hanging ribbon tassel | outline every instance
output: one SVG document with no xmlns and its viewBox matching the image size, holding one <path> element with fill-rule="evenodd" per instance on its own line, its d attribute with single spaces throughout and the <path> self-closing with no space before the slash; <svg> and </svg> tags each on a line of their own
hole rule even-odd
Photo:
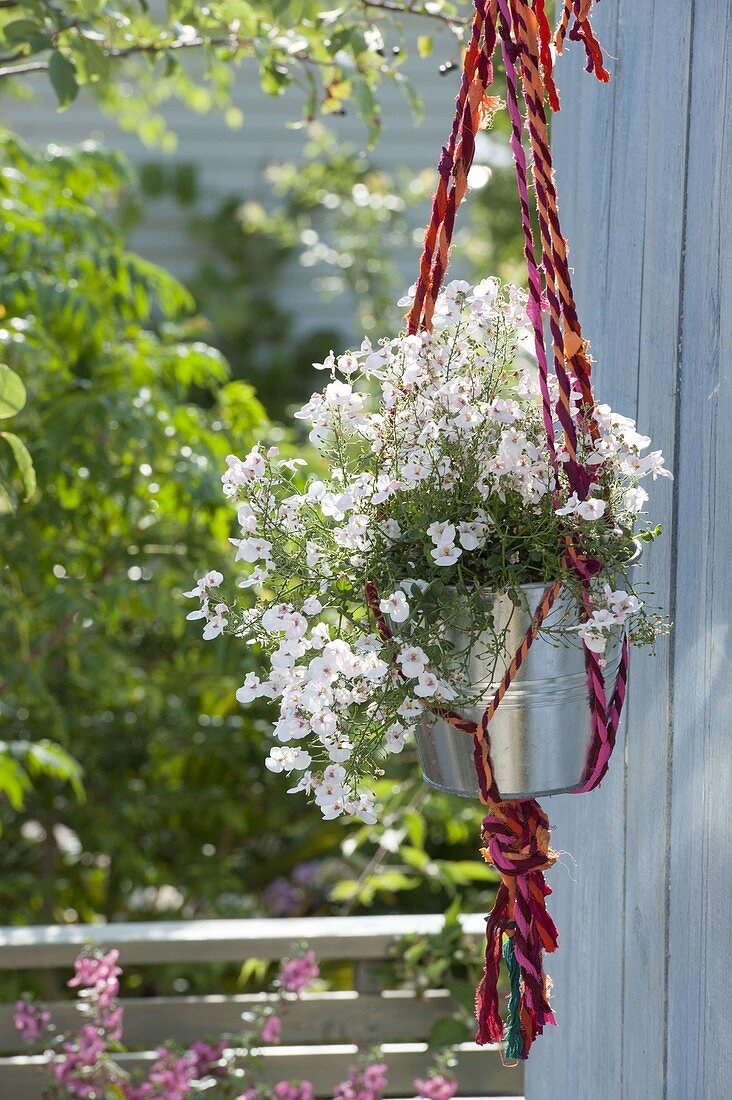
<svg viewBox="0 0 732 1100">
<path fill-rule="evenodd" d="M 543 953 L 556 951 L 558 944 L 557 930 L 546 908 L 546 899 L 551 892 L 544 879 L 544 871 L 553 865 L 557 857 L 549 845 L 549 823 L 544 812 L 535 800 L 517 801 L 489 802 L 490 811 L 483 821 L 483 857 L 499 871 L 502 880 L 493 909 L 487 921 L 485 969 L 476 999 L 477 1034 L 476 1041 L 479 1045 L 510 1040 L 511 1050 L 516 1051 L 519 1029 L 522 1036 L 519 1058 L 526 1059 L 533 1042 L 547 1025 L 554 1025 L 556 1021 L 549 1003 L 550 982 L 543 968 Z M 501 954 L 506 958 L 502 943 L 504 933 L 511 933 L 509 977 L 515 962 L 520 978 L 520 992 L 518 1004 L 518 1021 L 510 1000 L 508 1026 L 504 1027 L 499 1008 L 498 984 Z"/>
<path fill-rule="evenodd" d="M 520 968 L 515 956 L 510 925 L 508 935 L 503 946 L 503 956 L 509 979 L 509 991 L 508 1011 L 505 1029 L 505 1057 L 509 1060 L 521 1060 L 524 1056 L 525 1041 L 521 1025 L 521 997 Z"/>
</svg>

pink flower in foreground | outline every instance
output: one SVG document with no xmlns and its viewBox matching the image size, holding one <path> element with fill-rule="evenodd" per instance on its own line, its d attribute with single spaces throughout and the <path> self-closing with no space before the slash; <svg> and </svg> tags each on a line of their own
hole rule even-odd
<svg viewBox="0 0 732 1100">
<path fill-rule="evenodd" d="M 31 1043 L 36 1042 L 47 1028 L 51 1018 L 50 1013 L 38 1006 L 19 999 L 16 1003 L 16 1011 L 14 1015 L 14 1025 L 26 1042 Z"/>
<path fill-rule="evenodd" d="M 265 1020 L 261 1031 L 262 1040 L 267 1043 L 275 1043 L 279 1042 L 281 1034 L 281 1021 L 279 1017 L 272 1015 Z"/>
<path fill-rule="evenodd" d="M 226 1069 L 218 1064 L 221 1060 L 226 1046 L 224 1042 L 212 1044 L 201 1041 L 195 1041 L 189 1049 L 188 1054 L 191 1064 L 194 1079 L 198 1080 L 207 1076 L 218 1076 Z"/>
<path fill-rule="evenodd" d="M 315 959 L 314 951 L 310 949 L 302 956 L 283 962 L 276 983 L 281 989 L 287 992 L 297 993 L 313 981 L 319 977 L 319 969 Z"/>
<path fill-rule="evenodd" d="M 296 1084 L 291 1082 L 283 1081 L 278 1083 L 274 1086 L 273 1093 L 274 1100 L 314 1100 L 314 1090 L 312 1085 L 309 1081 L 303 1080 Z"/>
<path fill-rule="evenodd" d="M 436 1074 L 424 1079 L 414 1079 L 413 1084 L 419 1096 L 425 1100 L 452 1100 L 457 1091 L 457 1081 L 453 1078 L 444 1076 L 440 1074 Z"/>
<path fill-rule="evenodd" d="M 74 961 L 75 976 L 66 983 L 71 988 L 78 988 L 85 989 L 94 995 L 101 1008 L 108 1007 L 119 994 L 119 977 L 123 971 L 116 965 L 120 953 L 114 949 L 104 955 L 92 954 L 82 954 Z"/>
<path fill-rule="evenodd" d="M 148 1080 L 153 1087 L 152 1096 L 161 1096 L 165 1100 L 184 1100 L 189 1095 L 196 1073 L 196 1061 L 188 1052 L 180 1057 L 167 1049 L 159 1049 L 158 1054 L 158 1059 L 152 1068 Z"/>
<path fill-rule="evenodd" d="M 386 1074 L 388 1067 L 383 1063 L 373 1063 L 365 1068 L 362 1073 L 355 1067 L 350 1067 L 347 1080 L 340 1082 L 333 1091 L 333 1100 L 379 1100 L 381 1093 L 388 1085 Z"/>
</svg>

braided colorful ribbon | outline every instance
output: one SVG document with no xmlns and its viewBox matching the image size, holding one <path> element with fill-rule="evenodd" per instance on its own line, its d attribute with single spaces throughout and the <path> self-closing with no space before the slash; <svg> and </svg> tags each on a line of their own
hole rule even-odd
<svg viewBox="0 0 732 1100">
<path fill-rule="evenodd" d="M 561 426 L 566 457 L 562 464 L 570 489 L 584 500 L 593 477 L 577 458 L 578 429 L 595 434 L 590 361 L 574 301 L 566 241 L 561 232 L 545 105 L 558 111 L 559 99 L 553 77 L 553 50 L 561 55 L 566 38 L 584 43 L 588 71 L 604 82 L 609 80 L 600 46 L 589 22 L 595 0 L 564 0 L 558 26 L 552 38 L 544 0 L 474 0 L 475 14 L 465 55 L 452 132 L 439 161 L 439 180 L 426 233 L 413 306 L 407 320 L 410 333 L 431 329 L 436 300 L 446 273 L 456 212 L 468 189 L 468 175 L 474 156 L 476 134 L 497 101 L 487 93 L 493 79 L 493 57 L 499 38 L 506 74 L 506 91 L 529 286 L 528 312 L 533 330 L 548 448 L 558 487 L 555 417 Z M 488 807 L 482 828 L 484 858 L 495 866 L 502 879 L 488 920 L 484 976 L 476 994 L 477 1043 L 506 1041 L 506 1054 L 525 1059 L 535 1038 L 555 1020 L 549 1004 L 549 981 L 543 969 L 543 955 L 558 947 L 557 930 L 546 909 L 547 886 L 543 874 L 558 858 L 551 849 L 548 818 L 535 800 L 502 800 L 495 783 L 490 758 L 489 724 L 561 588 L 559 584 L 548 585 L 528 631 L 479 724 L 445 708 L 433 711 L 455 728 L 472 736 L 481 801 Z M 614 690 L 608 703 L 599 657 L 584 646 L 591 725 L 581 791 L 593 790 L 605 775 L 616 738 L 626 690 L 629 646 L 624 638 Z M 580 558 L 568 538 L 565 559 L 581 580 L 583 615 L 591 614 L 590 578 L 602 565 Z M 501 958 L 505 956 L 511 978 L 510 1018 L 504 1029 L 499 1006 L 498 981 Z M 523 132 L 528 132 L 531 178 L 536 196 L 541 262 L 537 262 L 529 201 L 529 178 Z M 554 408 L 550 394 L 542 313 L 548 312 L 553 367 L 560 396 Z M 379 609 L 376 589 L 369 581 L 366 595 L 382 639 L 391 636 Z"/>
</svg>

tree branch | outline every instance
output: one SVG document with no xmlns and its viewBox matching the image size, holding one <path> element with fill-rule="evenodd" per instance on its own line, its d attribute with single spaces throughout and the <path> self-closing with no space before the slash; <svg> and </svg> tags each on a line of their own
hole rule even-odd
<svg viewBox="0 0 732 1100">
<path fill-rule="evenodd" d="M 233 36 L 222 38 L 206 38 L 201 36 L 191 37 L 187 36 L 164 43 L 135 44 L 122 48 L 109 48 L 104 52 L 108 58 L 116 60 L 139 54 L 157 55 L 173 51 L 199 48 L 206 46 L 230 49 L 233 53 L 252 48 L 255 44 L 254 39 L 240 39 Z M 36 61 L 0 69 L 0 78 L 48 70 L 49 65 L 48 61 Z M 289 59 L 303 64 L 328 67 L 337 63 L 317 60 L 306 53 L 291 54 Z M 0 58 L 0 62 L 12 60 L 12 58 Z"/>
<path fill-rule="evenodd" d="M 464 19 L 457 18 L 440 11 L 430 11 L 423 7 L 416 6 L 414 2 L 402 5 L 395 0 L 358 0 L 365 9 L 375 9 L 404 16 L 414 16 L 428 18 L 438 21 L 452 30 L 464 30 L 466 23 Z"/>
</svg>

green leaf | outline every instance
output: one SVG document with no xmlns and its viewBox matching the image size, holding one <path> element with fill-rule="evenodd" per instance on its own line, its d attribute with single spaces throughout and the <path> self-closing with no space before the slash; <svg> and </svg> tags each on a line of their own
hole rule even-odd
<svg viewBox="0 0 732 1100">
<path fill-rule="evenodd" d="M 26 401 L 26 391 L 24 383 L 17 373 L 4 364 L 0 364 L 0 418 L 8 418 L 14 416 L 24 408 Z"/>
<path fill-rule="evenodd" d="M 406 875 L 400 871 L 396 870 L 385 870 L 371 878 L 371 882 L 378 890 L 397 891 L 411 889 L 419 884 L 419 880 L 412 876 Z"/>
<path fill-rule="evenodd" d="M 417 37 L 417 47 L 418 53 L 421 58 L 426 58 L 431 55 L 433 48 L 433 37 L 430 35 L 422 35 Z"/>
<path fill-rule="evenodd" d="M 11 21 L 2 28 L 2 33 L 7 41 L 18 44 L 25 44 L 32 36 L 43 33 L 43 26 L 31 20 L 22 18 Z"/>
<path fill-rule="evenodd" d="M 18 811 L 23 808 L 25 794 L 29 787 L 29 783 L 27 774 L 18 762 L 11 756 L 6 753 L 6 747 L 4 743 L 0 743 L 0 793 L 6 797 L 14 810 Z"/>
<path fill-rule="evenodd" d="M 339 882 L 330 890 L 330 899 L 337 902 L 350 901 L 358 896 L 359 884 L 357 880 L 351 879 L 344 879 Z"/>
<path fill-rule="evenodd" d="M 364 79 L 354 77 L 353 84 L 355 101 L 367 127 L 368 147 L 372 147 L 380 136 L 382 127 L 379 104 L 374 93 Z"/>
<path fill-rule="evenodd" d="M 444 1017 L 436 1021 L 431 1030 L 428 1040 L 428 1049 L 433 1050 L 456 1045 L 465 1042 L 468 1037 L 467 1028 L 463 1022 L 453 1017 Z"/>
<path fill-rule="evenodd" d="M 444 982 L 445 987 L 458 1004 L 465 1008 L 469 1013 L 473 1013 L 475 1006 L 475 990 L 473 984 L 468 982 L 446 979 Z"/>
<path fill-rule="evenodd" d="M 241 985 L 246 985 L 252 982 L 257 984 L 261 984 L 266 976 L 269 965 L 267 960 L 259 958 L 250 958 L 245 960 L 240 969 L 238 980 Z"/>
<path fill-rule="evenodd" d="M 76 68 L 72 61 L 55 49 L 51 54 L 49 62 L 49 76 L 58 100 L 60 109 L 65 108 L 77 97 L 79 88 L 76 75 Z"/>
<path fill-rule="evenodd" d="M 20 438 L 14 433 L 3 431 L 0 435 L 7 443 L 12 451 L 24 488 L 24 500 L 29 500 L 36 488 L 36 476 L 33 461 L 30 453 Z"/>
</svg>

